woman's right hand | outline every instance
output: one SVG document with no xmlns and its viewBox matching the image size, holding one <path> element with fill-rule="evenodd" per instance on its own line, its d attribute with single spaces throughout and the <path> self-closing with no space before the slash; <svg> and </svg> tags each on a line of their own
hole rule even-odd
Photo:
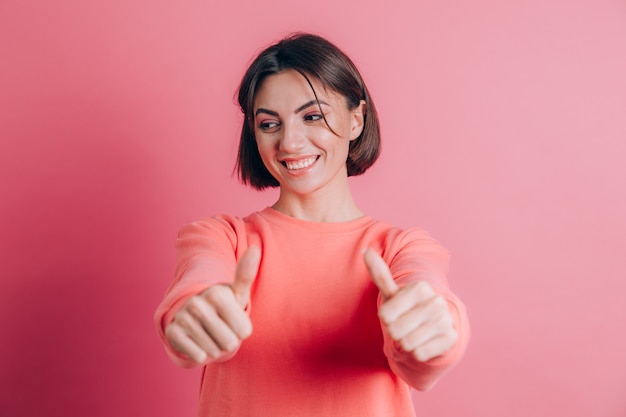
<svg viewBox="0 0 626 417">
<path fill-rule="evenodd" d="M 261 249 L 256 246 L 251 246 L 242 256 L 237 266 L 232 284 L 218 284 L 210 287 L 202 293 L 191 298 L 187 302 L 175 316 L 174 320 L 165 328 L 165 335 L 174 349 L 190 358 L 200 365 L 210 359 L 215 360 L 227 353 L 236 352 L 243 340 L 252 335 L 252 324 L 248 315 L 245 311 L 249 301 L 251 288 L 258 272 L 261 256 Z"/>
</svg>

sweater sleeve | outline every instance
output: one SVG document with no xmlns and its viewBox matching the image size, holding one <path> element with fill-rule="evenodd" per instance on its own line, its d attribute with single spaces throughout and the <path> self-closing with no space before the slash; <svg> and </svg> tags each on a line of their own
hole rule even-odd
<svg viewBox="0 0 626 417">
<path fill-rule="evenodd" d="M 403 379 L 411 386 L 421 391 L 425 391 L 431 388 L 445 372 L 452 368 L 462 357 L 468 343 L 470 334 L 468 317 L 463 302 L 449 289 L 447 278 L 450 257 L 449 252 L 423 230 L 412 228 L 389 237 L 382 257 L 387 261 L 395 281 L 401 286 L 418 281 L 427 281 L 437 293 L 443 297 L 447 302 L 458 337 L 456 344 L 447 352 L 426 362 L 420 362 L 411 355 L 401 350 L 398 345 L 384 331 L 384 351 L 388 359 L 390 366 L 394 373 Z M 379 304 L 383 301 L 379 297 Z"/>
<path fill-rule="evenodd" d="M 186 368 L 198 365 L 173 348 L 165 336 L 165 329 L 173 320 L 176 314 L 192 296 L 199 294 L 211 286 L 220 283 L 228 283 L 233 279 L 237 260 L 240 254 L 245 248 L 245 242 L 239 242 L 238 236 L 245 235 L 242 231 L 244 227 L 242 220 L 234 217 L 217 216 L 212 218 L 198 221 L 184 226 L 180 229 L 176 243 L 176 261 L 173 281 L 167 290 L 163 300 L 156 310 L 154 318 L 158 333 L 165 347 L 166 352 L 175 364 Z"/>
</svg>

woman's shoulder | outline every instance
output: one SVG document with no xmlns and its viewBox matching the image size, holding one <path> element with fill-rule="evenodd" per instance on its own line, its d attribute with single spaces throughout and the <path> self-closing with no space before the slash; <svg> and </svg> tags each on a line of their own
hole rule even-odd
<svg viewBox="0 0 626 417">
<path fill-rule="evenodd" d="M 384 221 L 376 220 L 370 224 L 370 233 L 377 237 L 374 240 L 378 246 L 379 251 L 388 263 L 400 253 L 427 254 L 444 258 L 449 258 L 449 251 L 425 229 L 418 226 L 402 227 L 394 225 Z"/>
<path fill-rule="evenodd" d="M 191 231 L 196 231 L 198 232 L 225 229 L 234 229 L 238 224 L 242 223 L 242 219 L 239 217 L 227 214 L 219 214 L 208 217 L 203 217 L 185 224 L 181 226 L 179 234 Z"/>
<path fill-rule="evenodd" d="M 372 220 L 368 227 L 375 230 L 380 233 L 385 235 L 388 239 L 397 240 L 419 240 L 424 239 L 431 240 L 433 239 L 428 231 L 418 226 L 403 227 L 395 225 L 383 220 L 372 219 Z"/>
<path fill-rule="evenodd" d="M 263 212 L 264 211 L 257 211 L 249 214 L 245 216 L 241 216 L 227 213 L 222 213 L 200 218 L 182 226 L 182 228 L 192 227 L 193 228 L 215 228 L 238 229 L 248 223 L 253 223 L 259 219 Z"/>
<path fill-rule="evenodd" d="M 224 253 L 233 253 L 237 260 L 251 244 L 260 244 L 259 236 L 255 231 L 254 222 L 258 222 L 257 213 L 252 213 L 245 217 L 223 213 L 201 218 L 180 227 L 176 241 L 177 248 L 182 252 L 190 254 L 210 251 Z"/>
<path fill-rule="evenodd" d="M 250 225 L 259 221 L 259 212 L 254 212 L 244 217 L 232 214 L 223 213 L 205 217 L 196 220 L 188 223 L 181 226 L 178 233 L 178 237 L 202 236 L 207 237 L 226 236 L 232 239 L 236 239 L 246 234 L 250 229 Z"/>
</svg>

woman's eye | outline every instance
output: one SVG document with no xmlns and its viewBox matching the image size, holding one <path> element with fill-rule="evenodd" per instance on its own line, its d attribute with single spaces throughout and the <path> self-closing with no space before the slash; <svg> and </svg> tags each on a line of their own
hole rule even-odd
<svg viewBox="0 0 626 417">
<path fill-rule="evenodd" d="M 265 131 L 274 129 L 279 125 L 277 122 L 271 121 L 265 121 L 267 122 L 262 122 L 258 125 L 260 129 Z"/>
<path fill-rule="evenodd" d="M 309 114 L 304 117 L 304 119 L 307 121 L 317 121 L 322 119 L 323 118 L 322 114 Z"/>
</svg>

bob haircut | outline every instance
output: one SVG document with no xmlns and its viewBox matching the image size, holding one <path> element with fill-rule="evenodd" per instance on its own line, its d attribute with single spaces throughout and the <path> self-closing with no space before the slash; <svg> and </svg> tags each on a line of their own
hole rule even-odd
<svg viewBox="0 0 626 417">
<path fill-rule="evenodd" d="M 350 142 L 347 163 L 348 177 L 363 174 L 377 159 L 380 153 L 380 131 L 378 118 L 375 106 L 362 78 L 354 63 L 337 47 L 322 37 L 305 33 L 296 33 L 285 38 L 263 50 L 254 60 L 247 70 L 241 82 L 238 92 L 238 101 L 244 116 L 240 139 L 237 161 L 235 169 L 242 183 L 249 185 L 259 190 L 269 187 L 276 187 L 280 184 L 267 170 L 259 154 L 254 133 L 254 121 L 253 106 L 256 93 L 266 77 L 291 69 L 297 71 L 308 81 L 317 101 L 317 94 L 313 88 L 309 76 L 319 81 L 323 86 L 345 97 L 349 109 L 353 111 L 363 99 L 366 104 L 363 130 L 360 136 Z"/>
</svg>

